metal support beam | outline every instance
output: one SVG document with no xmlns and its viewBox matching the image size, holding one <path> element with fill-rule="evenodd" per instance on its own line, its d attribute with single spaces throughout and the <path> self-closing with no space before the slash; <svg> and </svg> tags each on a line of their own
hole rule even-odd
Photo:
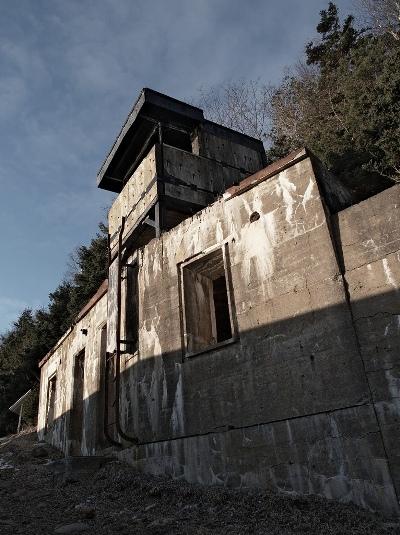
<svg viewBox="0 0 400 535">
<path fill-rule="evenodd" d="M 148 217 L 146 217 L 143 222 L 144 223 L 154 228 L 156 228 L 156 221 Z"/>
<path fill-rule="evenodd" d="M 159 200 L 155 206 L 155 223 L 156 237 L 158 238 L 161 236 L 163 224 L 163 208 L 162 208 L 160 200 Z"/>
</svg>

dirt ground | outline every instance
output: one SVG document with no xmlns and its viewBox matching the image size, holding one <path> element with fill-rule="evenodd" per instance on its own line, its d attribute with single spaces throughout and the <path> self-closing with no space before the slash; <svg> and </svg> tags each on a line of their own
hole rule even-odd
<svg viewBox="0 0 400 535">
<path fill-rule="evenodd" d="M 0 535 L 27 534 L 31 535 L 64 533 L 109 534 L 195 534 L 199 535 L 224 534 L 274 534 L 278 535 L 301 534 L 335 535 L 354 534 L 400 534 L 399 524 L 350 505 L 344 505 L 322 499 L 291 497 L 271 493 L 261 490 L 241 491 L 215 487 L 203 487 L 169 479 L 149 476 L 137 473 L 130 467 L 115 461 L 110 462 L 84 479 L 64 478 L 55 477 L 51 469 L 53 461 L 61 457 L 59 453 L 42 443 L 37 443 L 36 433 L 26 433 L 0 440 Z"/>
</svg>

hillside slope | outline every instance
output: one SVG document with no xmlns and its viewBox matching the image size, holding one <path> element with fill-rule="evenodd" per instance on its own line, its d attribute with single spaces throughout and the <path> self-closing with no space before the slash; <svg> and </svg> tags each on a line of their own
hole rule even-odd
<svg viewBox="0 0 400 535">
<path fill-rule="evenodd" d="M 43 443 L 37 443 L 35 432 L 0 439 L 0 531 L 1 535 L 14 534 L 32 534 L 83 533 L 101 535 L 117 533 L 122 535 L 139 534 L 238 534 L 272 534 L 276 535 L 307 534 L 341 535 L 346 534 L 400 534 L 399 524 L 351 506 L 314 498 L 309 499 L 272 494 L 265 491 L 241 491 L 215 487 L 201 487 L 165 478 L 158 478 L 136 473 L 132 468 L 114 460 L 84 479 L 70 477 L 62 480 L 51 471 L 55 459 L 61 458 L 60 454 Z"/>
</svg>

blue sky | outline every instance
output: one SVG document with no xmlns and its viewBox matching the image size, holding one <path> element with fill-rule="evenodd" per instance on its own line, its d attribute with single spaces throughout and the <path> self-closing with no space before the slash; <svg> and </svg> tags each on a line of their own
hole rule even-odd
<svg viewBox="0 0 400 535">
<path fill-rule="evenodd" d="M 302 56 L 304 45 L 314 34 L 320 11 L 329 3 L 321 0 L 119 0 L 0 0 L 0 222 L 3 235 L 0 268 L 0 333 L 5 331 L 25 307 L 36 308 L 47 304 L 49 292 L 55 289 L 67 271 L 69 254 L 78 246 L 91 241 L 113 198 L 112 194 L 96 188 L 96 174 L 141 88 L 146 86 L 182 99 L 196 99 L 199 89 L 242 77 L 277 82 L 285 69 Z M 352 10 L 352 0 L 336 1 L 343 16 Z"/>
</svg>

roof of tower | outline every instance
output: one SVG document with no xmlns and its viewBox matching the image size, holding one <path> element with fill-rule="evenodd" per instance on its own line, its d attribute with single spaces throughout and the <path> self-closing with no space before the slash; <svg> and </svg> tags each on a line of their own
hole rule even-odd
<svg viewBox="0 0 400 535">
<path fill-rule="evenodd" d="M 159 122 L 181 127 L 183 129 L 190 130 L 204 119 L 203 111 L 199 108 L 183 102 L 148 88 L 143 88 L 119 133 L 108 155 L 102 165 L 97 175 L 97 183 L 98 187 L 116 192 L 120 191 L 124 180 L 134 161 L 139 157 L 145 142 L 152 133 Z"/>
</svg>

